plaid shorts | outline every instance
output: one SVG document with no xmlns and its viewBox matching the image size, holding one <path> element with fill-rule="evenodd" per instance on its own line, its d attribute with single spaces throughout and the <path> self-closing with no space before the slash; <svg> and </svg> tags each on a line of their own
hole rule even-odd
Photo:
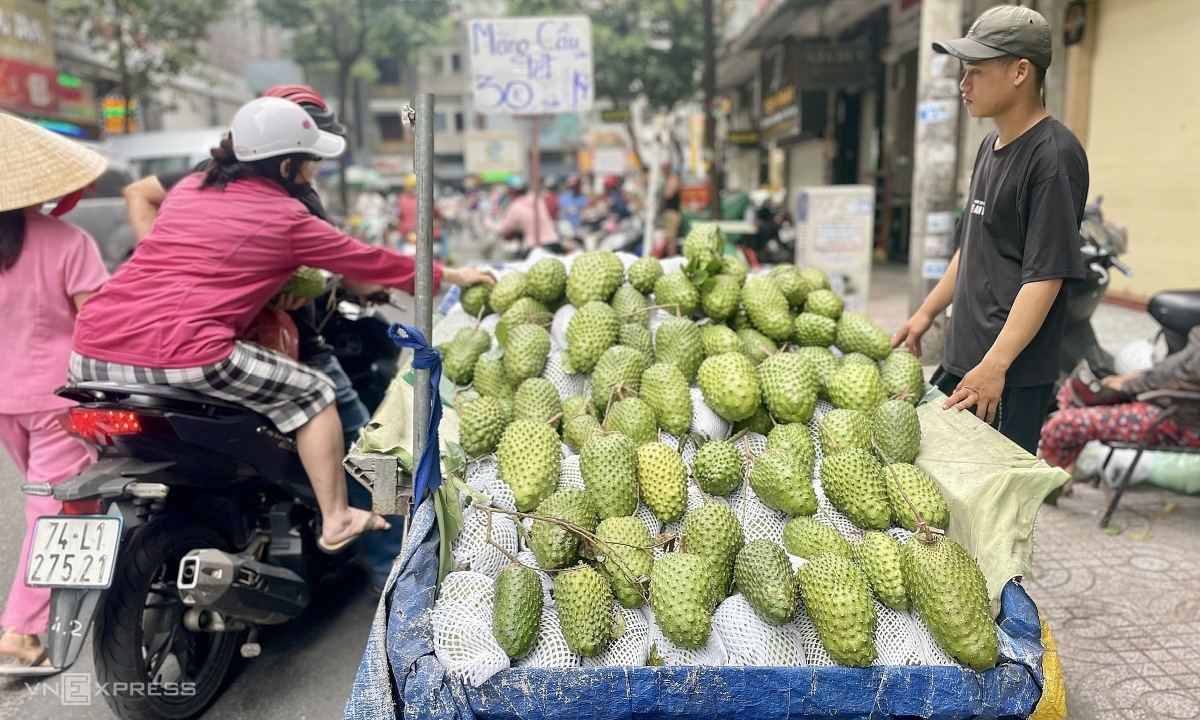
<svg viewBox="0 0 1200 720">
<path fill-rule="evenodd" d="M 334 384 L 326 374 L 254 343 L 236 341 L 233 353 L 223 361 L 203 367 L 174 369 L 145 368 L 97 360 L 72 353 L 70 363 L 71 382 L 89 381 L 165 385 L 187 390 L 243 405 L 268 417 L 281 432 L 290 432 L 298 428 L 335 400 Z"/>
</svg>

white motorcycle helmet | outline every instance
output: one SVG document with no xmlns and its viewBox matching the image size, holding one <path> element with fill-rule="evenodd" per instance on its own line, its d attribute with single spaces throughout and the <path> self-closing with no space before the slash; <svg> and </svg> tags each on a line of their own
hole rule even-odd
<svg viewBox="0 0 1200 720">
<path fill-rule="evenodd" d="M 237 160 L 245 162 L 254 161 L 296 153 L 310 154 L 326 158 L 339 156 L 344 152 L 346 143 L 344 138 L 319 129 L 310 115 L 297 103 L 280 98 L 266 97 L 253 100 L 238 110 L 231 124 L 231 139 Z"/>
</svg>

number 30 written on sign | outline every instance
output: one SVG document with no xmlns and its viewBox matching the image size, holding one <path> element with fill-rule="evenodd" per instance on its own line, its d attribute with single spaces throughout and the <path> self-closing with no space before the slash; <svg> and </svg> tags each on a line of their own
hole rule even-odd
<svg viewBox="0 0 1200 720">
<path fill-rule="evenodd" d="M 496 81 L 489 75 L 484 75 L 477 80 L 476 88 L 480 93 L 490 91 L 496 94 L 495 102 L 485 102 L 482 94 L 478 95 L 482 106 L 480 109 L 485 111 L 492 110 L 505 106 L 514 111 L 520 111 L 526 109 L 532 104 L 534 97 L 533 88 L 527 81 L 515 79 L 503 84 Z"/>
</svg>

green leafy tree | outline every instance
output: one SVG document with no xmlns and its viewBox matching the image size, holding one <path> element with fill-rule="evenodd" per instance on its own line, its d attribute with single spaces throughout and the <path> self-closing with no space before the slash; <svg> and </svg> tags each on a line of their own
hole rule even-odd
<svg viewBox="0 0 1200 720">
<path fill-rule="evenodd" d="M 118 74 L 117 86 L 125 101 L 125 132 L 131 131 L 131 105 L 136 99 L 143 105 L 155 90 L 165 86 L 176 77 L 189 71 L 196 72 L 204 60 L 200 48 L 211 24 L 223 17 L 230 7 L 228 0 L 55 0 L 54 11 L 59 20 L 80 29 L 81 36 L 91 49 L 109 61 Z M 157 99 L 166 101 L 160 94 Z"/>
</svg>

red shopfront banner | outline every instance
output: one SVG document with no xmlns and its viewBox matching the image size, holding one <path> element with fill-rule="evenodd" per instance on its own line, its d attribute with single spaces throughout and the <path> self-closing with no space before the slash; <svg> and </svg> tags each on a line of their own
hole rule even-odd
<svg viewBox="0 0 1200 720">
<path fill-rule="evenodd" d="M 0 108 L 22 113 L 39 115 L 56 114 L 59 108 L 57 85 L 57 72 L 55 68 L 30 64 L 4 58 L 0 58 Z"/>
</svg>

